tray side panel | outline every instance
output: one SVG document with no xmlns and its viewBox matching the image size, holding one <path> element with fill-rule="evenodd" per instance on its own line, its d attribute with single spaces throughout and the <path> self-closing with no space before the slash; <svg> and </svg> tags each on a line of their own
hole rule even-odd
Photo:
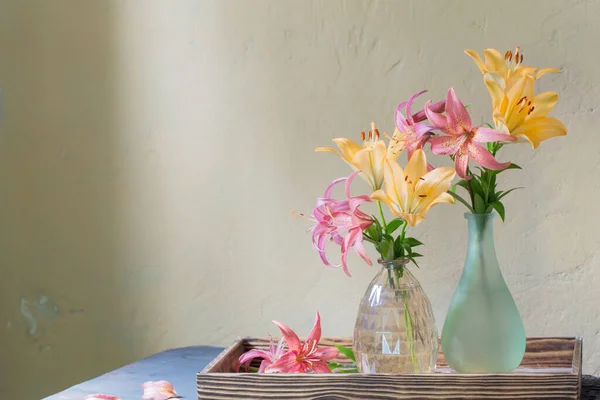
<svg viewBox="0 0 600 400">
<path fill-rule="evenodd" d="M 572 374 L 565 375 L 553 374 L 521 374 L 475 375 L 451 374 L 409 375 L 319 374 L 299 374 L 295 375 L 281 374 L 197 374 L 199 400 L 218 399 L 222 400 L 245 399 L 291 399 L 306 400 L 327 399 L 350 400 L 382 400 L 386 399 L 421 400 L 445 399 L 449 400 L 470 399 L 491 399 L 574 400 L 578 399 L 579 383 L 578 377 Z"/>
<path fill-rule="evenodd" d="M 223 373 L 225 372 L 229 373 L 237 371 L 238 361 L 239 357 L 244 353 L 244 346 L 245 342 L 244 339 L 240 339 L 224 350 L 200 372 L 200 374 L 213 373 Z"/>
</svg>

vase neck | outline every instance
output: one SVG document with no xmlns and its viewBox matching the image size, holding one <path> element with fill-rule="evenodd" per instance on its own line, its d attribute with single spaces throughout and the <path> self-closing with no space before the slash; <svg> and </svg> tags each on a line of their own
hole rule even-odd
<svg viewBox="0 0 600 400">
<path fill-rule="evenodd" d="M 406 270 L 409 260 L 407 259 L 402 259 L 387 261 L 389 260 L 383 260 L 379 259 L 378 262 L 384 269 L 391 270 L 402 270 L 402 271 Z"/>
<path fill-rule="evenodd" d="M 474 214 L 468 213 L 464 215 L 468 222 L 468 239 L 467 260 L 472 261 L 465 264 L 465 269 L 470 268 L 499 269 L 495 248 L 494 237 L 493 219 L 496 214 Z"/>
<path fill-rule="evenodd" d="M 403 259 L 399 260 L 395 260 L 391 261 L 379 260 L 379 263 L 383 266 L 378 276 L 383 278 L 387 285 L 385 285 L 397 290 L 402 289 L 411 288 L 415 285 L 415 281 L 418 285 L 418 283 L 407 267 L 408 260 Z"/>
</svg>

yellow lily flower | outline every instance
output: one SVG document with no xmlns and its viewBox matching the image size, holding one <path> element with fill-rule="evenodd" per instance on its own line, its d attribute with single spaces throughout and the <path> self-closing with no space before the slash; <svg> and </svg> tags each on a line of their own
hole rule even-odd
<svg viewBox="0 0 600 400">
<path fill-rule="evenodd" d="M 497 82 L 502 88 L 508 90 L 516 83 L 518 79 L 525 76 L 529 76 L 536 80 L 547 73 L 554 72 L 560 72 L 560 69 L 554 68 L 544 68 L 540 69 L 522 64 L 523 60 L 523 51 L 517 46 L 514 54 L 509 50 L 502 57 L 501 53 L 494 49 L 484 49 L 485 63 L 476 51 L 468 49 L 464 52 L 473 59 L 484 76 L 485 81 L 489 80 Z"/>
<path fill-rule="evenodd" d="M 498 82 L 490 80 L 485 81 L 492 98 L 493 114 L 496 130 L 508 133 L 522 140 L 529 141 L 534 149 L 543 141 L 556 136 L 563 136 L 567 134 L 567 128 L 560 120 L 546 116 L 558 102 L 558 94 L 554 92 L 544 92 L 537 95 L 534 94 L 534 78 L 530 76 L 524 76 L 515 81 L 512 87 L 505 91 Z"/>
<path fill-rule="evenodd" d="M 362 146 L 351 140 L 346 138 L 336 138 L 332 140 L 339 148 L 342 153 L 330 148 L 320 147 L 315 149 L 316 152 L 332 152 L 339 156 L 355 170 L 361 170 L 359 174 L 371 187 L 373 191 L 380 189 L 383 184 L 384 176 L 383 167 L 386 159 L 397 159 L 398 153 L 394 154 L 391 148 L 387 149 L 385 142 L 381 140 L 379 132 L 375 127 L 375 123 L 371 123 L 371 130 L 366 134 L 361 131 L 361 137 L 363 141 Z"/>
<path fill-rule="evenodd" d="M 426 157 L 422 149 L 418 149 L 412 155 L 404 170 L 400 166 L 395 160 L 385 160 L 384 173 L 384 184 L 385 190 L 377 190 L 371 195 L 372 199 L 380 201 L 388 205 L 393 214 L 402 217 L 411 226 L 415 226 L 425 218 L 425 213 L 434 205 L 440 203 L 455 203 L 454 198 L 447 192 L 455 175 L 454 169 L 449 167 L 440 167 L 428 172 Z"/>
</svg>

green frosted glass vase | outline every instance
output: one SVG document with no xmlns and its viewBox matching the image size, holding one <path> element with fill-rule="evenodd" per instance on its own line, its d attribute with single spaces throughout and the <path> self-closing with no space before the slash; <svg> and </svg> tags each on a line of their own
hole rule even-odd
<svg viewBox="0 0 600 400">
<path fill-rule="evenodd" d="M 442 347 L 444 356 L 449 366 L 458 372 L 465 373 L 511 372 L 518 367 L 524 355 L 526 343 L 525 330 L 517 307 L 500 270 L 495 251 L 493 231 L 493 218 L 495 214 L 477 214 L 465 213 L 468 224 L 468 248 L 463 272 L 450 304 L 442 332 Z"/>
</svg>

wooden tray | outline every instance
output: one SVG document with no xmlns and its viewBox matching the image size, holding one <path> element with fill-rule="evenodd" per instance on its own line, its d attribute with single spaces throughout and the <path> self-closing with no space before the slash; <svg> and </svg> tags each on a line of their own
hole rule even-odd
<svg viewBox="0 0 600 400">
<path fill-rule="evenodd" d="M 343 400 L 366 399 L 372 400 L 395 399 L 523 399 L 578 399 L 581 389 L 582 338 L 528 338 L 525 357 L 518 369 L 511 373 L 497 374 L 459 374 L 448 368 L 440 348 L 437 370 L 432 374 L 275 374 L 236 373 L 238 358 L 244 352 L 254 348 L 267 349 L 270 342 L 266 339 L 242 338 L 225 350 L 202 371 L 197 374 L 198 399 L 338 399 Z M 351 347 L 352 339 L 324 338 L 319 343 L 324 346 L 341 345 Z M 338 361 L 349 362 L 342 355 Z"/>
</svg>

